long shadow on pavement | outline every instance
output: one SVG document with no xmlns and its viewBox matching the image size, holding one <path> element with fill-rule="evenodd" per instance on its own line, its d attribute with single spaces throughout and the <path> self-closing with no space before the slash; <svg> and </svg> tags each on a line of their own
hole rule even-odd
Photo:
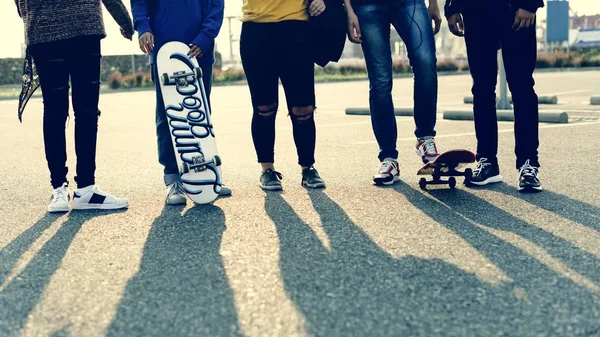
<svg viewBox="0 0 600 337">
<path fill-rule="evenodd" d="M 577 247 L 568 241 L 522 220 L 482 199 L 468 192 L 458 189 L 454 190 L 446 189 L 434 189 L 427 192 L 432 196 L 449 207 L 455 212 L 472 221 L 488 228 L 511 232 L 546 250 L 549 254 L 574 270 L 600 284 L 600 260 L 593 255 Z"/>
<path fill-rule="evenodd" d="M 2 285 L 17 263 L 22 256 L 49 227 L 58 219 L 63 215 L 61 214 L 46 213 L 43 217 L 39 219 L 36 223 L 17 237 L 6 246 L 0 250 L 0 285 Z"/>
<path fill-rule="evenodd" d="M 278 194 L 268 194 L 265 201 L 266 212 L 275 223 L 280 241 L 280 267 L 286 291 L 304 317 L 309 334 L 320 336 L 477 336 L 504 335 L 535 336 L 542 334 L 571 335 L 575 332 L 587 332 L 600 328 L 599 312 L 589 308 L 600 308 L 600 297 L 562 277 L 526 254 L 485 231 L 473 226 L 462 217 L 435 200 L 426 197 L 404 184 L 398 190 L 433 219 L 462 236 L 512 276 L 515 282 L 492 286 L 479 280 L 475 276 L 439 259 L 424 259 L 411 256 L 395 258 L 384 251 L 363 232 L 334 201 L 322 192 L 311 192 L 310 196 L 332 248 L 327 248 L 306 223 L 302 221 L 289 204 Z M 530 300 L 521 300 L 514 295 L 515 287 L 521 287 Z"/>
<path fill-rule="evenodd" d="M 563 217 L 572 221 L 577 222 L 596 230 L 600 232 L 600 207 L 588 204 L 551 191 L 546 190 L 538 194 L 523 194 L 508 186 L 500 184 L 492 190 L 494 190 L 523 200 L 533 205 Z"/>
<path fill-rule="evenodd" d="M 182 208 L 166 206 L 153 223 L 144 250 L 140 268 L 136 275 L 129 280 L 115 316 L 107 332 L 107 336 L 237 336 L 241 334 L 234 303 L 233 292 L 228 283 L 222 259 L 219 252 L 223 233 L 226 229 L 224 212 L 216 206 L 199 206 L 191 208 L 182 215 Z"/>
<path fill-rule="evenodd" d="M 73 240 L 85 222 L 96 216 L 104 214 L 100 212 L 87 211 L 83 212 L 73 212 L 69 214 L 67 220 L 62 224 L 53 237 L 49 239 L 37 253 L 21 273 L 8 283 L 0 292 L 0 336 L 7 337 L 18 336 L 25 325 L 29 315 L 39 302 L 52 277 L 58 269 Z M 55 219 L 56 215 L 45 217 L 27 232 L 16 240 L 21 240 L 23 245 L 30 246 L 36 238 L 40 236 L 39 232 L 49 227 Z M 24 247 L 17 250 L 25 252 Z"/>
</svg>

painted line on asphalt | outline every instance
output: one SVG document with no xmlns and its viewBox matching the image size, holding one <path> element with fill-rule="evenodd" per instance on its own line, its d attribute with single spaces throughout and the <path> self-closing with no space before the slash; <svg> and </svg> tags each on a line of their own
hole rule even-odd
<svg viewBox="0 0 600 337">
<path fill-rule="evenodd" d="M 571 94 L 580 93 L 591 92 L 595 90 L 589 89 L 583 89 L 581 90 L 575 90 L 558 92 L 552 93 L 548 93 L 540 94 L 540 96 L 554 96 Z"/>
<path fill-rule="evenodd" d="M 558 128 L 567 127 L 582 126 L 595 125 L 600 124 L 600 120 L 595 122 L 587 122 L 568 124 L 544 125 L 539 126 L 540 131 L 542 129 Z M 434 137 L 437 139 L 444 138 L 448 138 L 470 136 L 475 136 L 475 132 L 471 132 L 467 133 L 463 133 L 442 135 Z M 351 144 L 356 145 L 376 144 L 376 141 L 364 141 L 362 142 L 355 142 Z M 514 132 L 513 128 L 508 129 L 503 129 L 498 131 L 498 133 L 505 133 Z M 408 138 L 401 138 L 397 141 L 416 141 L 415 137 Z"/>
</svg>

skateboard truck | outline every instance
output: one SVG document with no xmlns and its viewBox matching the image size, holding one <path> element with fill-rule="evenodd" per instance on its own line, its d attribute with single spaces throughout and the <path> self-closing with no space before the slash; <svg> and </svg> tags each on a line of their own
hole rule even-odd
<svg viewBox="0 0 600 337">
<path fill-rule="evenodd" d="M 196 80 L 201 80 L 202 76 L 202 72 L 200 68 L 195 68 L 194 72 L 190 72 L 182 71 L 174 72 L 171 76 L 167 73 L 163 73 L 163 85 L 171 85 L 175 84 L 179 88 L 184 88 L 196 82 Z"/>
<path fill-rule="evenodd" d="M 465 180 L 465 185 L 469 185 L 468 184 L 472 175 L 472 171 L 469 167 L 463 172 L 456 170 L 456 165 L 451 166 L 446 166 L 438 167 L 434 168 L 434 172 L 432 174 L 433 179 L 428 181 L 426 178 L 421 178 L 419 181 L 419 185 L 422 190 L 426 189 L 427 185 L 443 185 L 448 184 L 452 190 L 456 187 L 456 176 L 464 176 Z M 449 180 L 442 180 L 442 177 L 449 177 Z"/>
<path fill-rule="evenodd" d="M 207 170 L 207 165 L 213 164 L 216 166 L 221 166 L 221 161 L 219 156 L 214 156 L 212 160 L 207 161 L 203 155 L 193 157 L 193 163 L 188 163 L 184 162 L 182 165 L 182 170 L 181 170 L 183 174 L 188 173 L 192 170 L 195 172 L 201 172 Z"/>
</svg>

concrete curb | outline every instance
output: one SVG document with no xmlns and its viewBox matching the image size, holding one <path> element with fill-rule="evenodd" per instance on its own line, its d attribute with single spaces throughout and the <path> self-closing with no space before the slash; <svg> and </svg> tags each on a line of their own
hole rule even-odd
<svg viewBox="0 0 600 337">
<path fill-rule="evenodd" d="M 558 97 L 556 96 L 538 96 L 538 103 L 541 104 L 545 104 L 554 105 L 558 104 Z M 465 96 L 463 100 L 464 104 L 473 104 L 473 96 Z M 510 105 L 511 104 L 513 104 L 512 97 L 508 97 Z M 497 101 L 500 99 L 498 98 L 495 100 Z"/>
<path fill-rule="evenodd" d="M 545 123 L 568 123 L 569 119 L 567 112 L 559 111 L 539 111 L 539 121 Z M 444 111 L 443 118 L 447 120 L 473 120 L 473 111 L 466 111 Z M 514 114 L 512 110 L 497 110 L 497 121 L 509 121 L 514 122 Z"/>
<path fill-rule="evenodd" d="M 593 105 L 600 105 L 600 96 L 592 96 L 590 99 L 590 104 Z"/>
<path fill-rule="evenodd" d="M 370 115 L 370 108 L 350 107 L 345 110 L 346 115 Z M 394 111 L 396 116 L 407 116 L 409 117 L 414 115 L 413 109 L 411 108 L 395 108 Z"/>
</svg>

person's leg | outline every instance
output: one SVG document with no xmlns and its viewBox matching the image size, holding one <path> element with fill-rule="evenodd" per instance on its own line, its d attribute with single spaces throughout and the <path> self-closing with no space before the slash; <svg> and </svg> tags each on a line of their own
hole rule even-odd
<svg viewBox="0 0 600 337">
<path fill-rule="evenodd" d="M 73 52 L 69 58 L 72 87 L 72 100 L 75 119 L 75 147 L 77 158 L 77 175 L 75 179 L 79 189 L 84 188 L 95 184 L 96 154 L 99 111 L 98 107 L 99 101 L 100 79 L 100 38 L 91 37 L 71 40 L 73 44 L 68 48 Z"/>
<path fill-rule="evenodd" d="M 101 50 L 99 37 L 81 37 L 67 40 L 65 50 L 69 51 L 68 61 L 70 69 L 72 87 L 72 99 L 75 118 L 75 146 L 77 157 L 77 179 L 78 189 L 74 194 L 73 208 L 81 210 L 92 209 L 119 209 L 128 207 L 128 200 L 116 197 L 101 190 L 95 185 L 96 151 L 99 111 L 98 107 L 100 84 L 100 68 Z"/>
<path fill-rule="evenodd" d="M 253 106 L 253 114 L 251 127 L 252 137 L 258 160 L 262 167 L 263 173 L 261 177 L 261 188 L 269 190 L 281 190 L 281 175 L 274 170 L 275 121 L 278 108 L 278 82 L 277 65 L 279 61 L 278 49 L 272 38 L 274 33 L 275 25 L 271 23 L 247 23 L 243 23 L 240 41 L 240 54 L 250 93 Z"/>
<path fill-rule="evenodd" d="M 65 53 L 58 43 L 50 43 L 31 46 L 31 51 L 39 76 L 43 99 L 44 107 L 43 128 L 45 152 L 53 188 L 58 188 L 67 182 L 67 175 L 68 169 L 66 166 L 67 155 L 66 150 L 66 134 L 65 129 L 69 111 L 69 69 Z"/>
<path fill-rule="evenodd" d="M 470 71 L 473 79 L 473 86 L 472 91 L 474 98 L 473 108 L 475 128 L 477 140 L 477 165 L 470 180 L 472 184 L 481 186 L 502 181 L 497 160 L 498 138 L 498 126 L 496 114 L 496 96 L 495 92 L 498 70 L 497 57 L 499 42 L 494 30 L 487 29 L 491 26 L 495 27 L 493 23 L 489 23 L 490 18 L 481 14 L 481 11 L 472 10 L 464 13 L 465 33 L 465 39 L 467 47 L 467 53 Z"/>
<path fill-rule="evenodd" d="M 156 109 L 155 116 L 158 154 L 159 163 L 163 166 L 164 182 L 166 186 L 169 186 L 179 182 L 181 179 L 176 159 L 176 155 L 173 148 L 173 144 L 166 113 L 164 102 L 162 96 L 158 73 L 156 64 L 154 62 L 151 67 L 152 78 L 155 84 L 156 102 Z"/>
<path fill-rule="evenodd" d="M 48 208 L 48 212 L 69 212 L 69 197 L 66 162 L 67 158 L 66 149 L 66 135 L 65 130 L 69 107 L 69 74 L 65 51 L 59 42 L 30 46 L 31 53 L 35 63 L 41 84 L 44 107 L 43 130 L 45 152 L 52 185 L 54 190 Z"/>
<path fill-rule="evenodd" d="M 407 48 L 408 56 L 414 75 L 414 117 L 416 125 L 415 135 L 419 138 L 432 137 L 436 135 L 435 131 L 437 108 L 438 82 L 436 63 L 437 63 L 435 41 L 430 17 L 424 0 L 397 0 L 392 2 L 390 13 L 392 23 L 405 44 Z"/>
<path fill-rule="evenodd" d="M 520 170 L 519 185 L 519 190 L 536 192 L 543 190 L 539 177 L 539 169 L 540 165 L 538 157 L 539 137 L 539 120 L 538 97 L 534 89 L 535 83 L 533 77 L 537 56 L 537 46 L 535 24 L 530 27 L 517 31 L 507 30 L 503 38 L 503 55 L 505 63 L 508 84 L 513 98 L 514 108 L 514 116 L 516 167 Z M 507 24 L 513 21 L 514 16 L 511 12 Z"/>
<path fill-rule="evenodd" d="M 310 22 L 300 21 L 292 21 L 279 23 L 278 36 L 279 45 L 283 47 L 279 71 L 286 96 L 289 114 L 293 125 L 293 134 L 298 156 L 298 163 L 302 169 L 302 185 L 309 188 L 323 188 L 325 184 L 314 167 L 315 159 L 316 135 L 316 127 L 314 118 L 315 104 L 314 63 L 312 57 L 312 37 L 309 26 Z"/>
<path fill-rule="evenodd" d="M 361 28 L 362 40 L 362 48 L 366 64 L 370 86 L 369 99 L 372 127 L 380 149 L 378 159 L 382 161 L 387 158 L 398 159 L 398 152 L 396 148 L 397 136 L 397 128 L 392 97 L 393 75 L 390 40 L 390 17 L 388 4 L 366 4 L 356 6 L 355 11 Z"/>
</svg>

